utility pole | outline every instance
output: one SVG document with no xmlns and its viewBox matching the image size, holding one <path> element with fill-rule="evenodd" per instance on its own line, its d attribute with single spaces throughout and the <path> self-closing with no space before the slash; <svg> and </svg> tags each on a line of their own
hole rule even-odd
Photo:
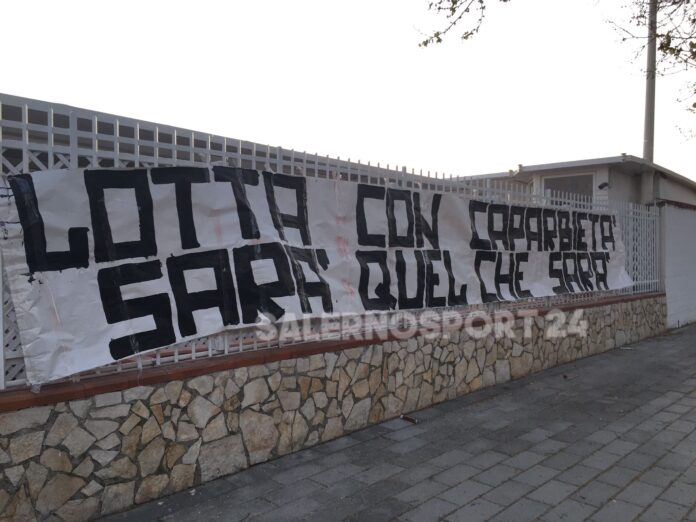
<svg viewBox="0 0 696 522">
<path fill-rule="evenodd" d="M 644 136 L 643 157 L 646 161 L 653 162 L 654 152 L 654 134 L 655 112 L 655 95 L 656 73 L 656 43 L 657 21 L 657 0 L 649 0 L 648 42 L 647 48 L 646 89 L 645 103 Z"/>
</svg>

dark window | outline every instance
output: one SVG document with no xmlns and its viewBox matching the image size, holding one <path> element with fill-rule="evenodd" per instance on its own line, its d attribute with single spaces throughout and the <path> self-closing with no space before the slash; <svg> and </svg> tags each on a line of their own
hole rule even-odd
<svg viewBox="0 0 696 522">
<path fill-rule="evenodd" d="M 53 115 L 53 125 L 54 127 L 63 128 L 69 128 L 69 116 L 67 115 L 55 113 Z"/>
<path fill-rule="evenodd" d="M 100 134 L 109 135 L 113 135 L 114 133 L 114 124 L 110 122 L 100 121 L 98 121 L 97 126 L 97 132 Z"/>
<path fill-rule="evenodd" d="M 28 109 L 28 123 L 35 124 L 44 125 L 48 125 L 48 112 L 34 109 Z"/>
<path fill-rule="evenodd" d="M 0 114 L 3 120 L 16 121 L 22 121 L 22 108 L 17 106 L 7 105 L 2 105 L 2 110 Z"/>
<path fill-rule="evenodd" d="M 543 179 L 544 187 L 544 194 L 548 190 L 568 193 L 579 194 L 587 197 L 592 198 L 593 194 L 593 175 L 589 174 L 584 175 L 576 175 L 556 177 L 548 177 Z"/>
</svg>

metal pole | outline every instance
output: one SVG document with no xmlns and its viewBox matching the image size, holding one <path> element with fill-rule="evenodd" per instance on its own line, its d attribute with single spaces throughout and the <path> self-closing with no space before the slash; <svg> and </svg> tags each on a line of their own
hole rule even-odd
<svg viewBox="0 0 696 522">
<path fill-rule="evenodd" d="M 655 110 L 656 57 L 657 6 L 657 0 L 649 0 L 648 42 L 647 48 L 646 89 L 643 157 L 646 161 L 653 162 L 654 150 L 654 132 Z"/>
</svg>

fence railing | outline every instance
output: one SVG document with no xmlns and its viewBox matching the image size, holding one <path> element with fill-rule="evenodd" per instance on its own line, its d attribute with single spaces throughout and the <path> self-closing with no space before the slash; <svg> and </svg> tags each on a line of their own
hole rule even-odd
<svg viewBox="0 0 696 522">
<path fill-rule="evenodd" d="M 632 287 L 617 291 L 567 294 L 548 298 L 536 298 L 492 305 L 469 305 L 456 311 L 491 310 L 549 307 L 595 299 L 609 295 L 653 292 L 661 289 L 659 258 L 659 212 L 657 208 L 622 202 L 599 201 L 576 194 L 549 192 L 543 195 L 534 193 L 529 185 L 505 178 L 469 178 L 410 171 L 404 168 L 368 164 L 275 147 L 61 105 L 0 94 L 0 166 L 3 174 L 14 174 L 61 168 L 128 168 L 158 166 L 223 164 L 304 176 L 337 179 L 345 181 L 395 186 L 455 194 L 486 201 L 557 208 L 582 208 L 589 211 L 612 212 L 617 217 L 626 251 L 626 268 L 634 283 Z M 299 335 L 291 339 L 260 340 L 253 328 L 232 331 L 168 348 L 147 352 L 71 378 L 75 381 L 96 376 L 250 350 L 256 350 L 323 339 L 341 339 L 361 332 L 341 327 L 332 331 L 322 331 L 317 323 L 297 330 Z M 0 360 L 0 390 L 25 386 L 24 364 L 16 320 L 7 281 L 3 271 L 2 291 L 3 313 L 0 317 L 4 348 Z M 418 321 L 418 316 L 410 315 L 400 321 Z M 362 329 L 375 327 L 362 323 Z"/>
</svg>

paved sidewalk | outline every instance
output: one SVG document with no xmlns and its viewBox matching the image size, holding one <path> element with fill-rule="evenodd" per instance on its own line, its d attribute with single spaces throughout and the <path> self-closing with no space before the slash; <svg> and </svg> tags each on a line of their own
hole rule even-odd
<svg viewBox="0 0 696 522">
<path fill-rule="evenodd" d="M 696 519 L 696 325 L 628 347 L 546 371 L 509 384 L 491 388 L 412 414 L 418 425 L 396 419 L 353 434 L 131 510 L 109 520 L 231 521 L 236 520 L 387 520 L 420 521 L 444 519 L 452 521 L 589 520 L 615 522 L 626 520 L 664 521 Z"/>
</svg>

